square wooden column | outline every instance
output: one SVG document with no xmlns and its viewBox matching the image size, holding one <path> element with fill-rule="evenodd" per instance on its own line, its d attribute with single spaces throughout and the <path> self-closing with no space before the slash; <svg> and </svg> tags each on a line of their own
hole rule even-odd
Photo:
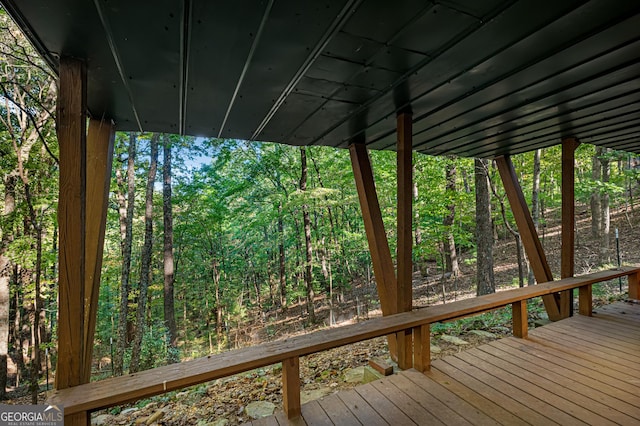
<svg viewBox="0 0 640 426">
<path fill-rule="evenodd" d="M 90 120 L 88 137 L 86 131 L 86 70 L 83 62 L 69 58 L 62 58 L 60 63 L 57 120 L 57 127 L 60 155 L 60 188 L 58 209 L 59 239 L 59 298 L 58 361 L 56 375 L 56 389 L 62 389 L 90 382 L 93 339 L 95 329 L 105 228 L 115 129 L 110 121 Z"/>
<path fill-rule="evenodd" d="M 412 273 L 413 269 L 412 256 L 413 241 L 412 236 L 412 222 L 413 218 L 412 209 L 412 187 L 413 181 L 412 158 L 412 115 L 409 111 L 398 115 L 397 122 L 397 239 L 397 312 L 408 312 L 412 310 Z M 412 342 L 411 333 L 404 331 L 397 334 L 398 350 L 398 366 L 402 369 L 407 369 L 413 367 L 412 356 Z"/>
<path fill-rule="evenodd" d="M 524 247 L 528 257 L 536 279 L 538 283 L 553 281 L 553 277 L 542 246 L 539 239 L 514 168 L 509 156 L 501 156 L 495 159 L 517 226 L 518 230 L 521 236 Z M 551 320 L 555 321 L 561 318 L 558 303 L 554 295 L 543 296 L 543 301 L 548 315 Z"/>
<path fill-rule="evenodd" d="M 562 220 L 561 239 L 561 278 L 566 278 L 573 277 L 575 272 L 575 174 L 574 170 L 575 162 L 575 151 L 580 143 L 574 138 L 567 138 L 562 141 Z M 560 314 L 564 319 L 573 313 L 573 290 L 560 292 Z"/>
<path fill-rule="evenodd" d="M 58 357 L 56 373 L 56 388 L 60 389 L 83 384 L 85 373 L 84 347 L 85 343 L 84 311 L 85 289 L 84 285 L 85 275 L 86 161 L 86 69 L 83 62 L 74 59 L 62 57 L 60 61 L 57 112 L 57 133 L 59 144 L 59 192 L 58 215 L 59 237 L 59 281 Z"/>
</svg>

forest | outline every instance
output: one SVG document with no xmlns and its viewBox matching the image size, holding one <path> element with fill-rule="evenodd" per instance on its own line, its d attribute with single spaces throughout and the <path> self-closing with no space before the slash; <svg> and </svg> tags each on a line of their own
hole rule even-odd
<svg viewBox="0 0 640 426">
<path fill-rule="evenodd" d="M 347 319 L 365 317 L 379 308 L 365 232 L 348 151 L 321 147 L 297 147 L 265 142 L 197 138 L 155 133 L 116 133 L 116 137 L 94 351 L 96 379 L 137 371 L 276 338 L 288 332 L 333 325 Z M 0 200 L 0 400 L 11 389 L 28 386 L 36 401 L 39 388 L 54 376 L 56 359 L 58 150 L 55 127 L 56 77 L 0 9 Z M 437 283 L 437 299 L 447 299 L 449 292 L 483 294 L 505 287 L 529 285 L 533 282 L 497 169 L 490 160 L 430 156 L 414 153 L 413 215 L 415 282 Z M 577 214 L 589 222 L 590 251 L 580 259 L 577 272 L 617 262 L 612 225 L 610 211 L 620 211 L 630 226 L 634 221 L 634 204 L 638 189 L 638 159 L 631 154 L 583 144 L 577 149 L 575 169 Z M 561 176 L 559 145 L 512 157 L 542 240 L 559 218 Z M 395 251 L 396 197 L 396 154 L 390 151 L 370 151 L 378 195 L 392 255 Z M 505 273 L 495 276 L 491 250 L 499 241 L 512 243 L 511 265 Z"/>
</svg>

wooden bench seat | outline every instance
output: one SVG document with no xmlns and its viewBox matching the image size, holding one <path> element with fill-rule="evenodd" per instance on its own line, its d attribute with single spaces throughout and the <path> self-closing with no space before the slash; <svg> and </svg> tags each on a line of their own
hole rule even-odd
<svg viewBox="0 0 640 426">
<path fill-rule="evenodd" d="M 322 330 L 281 340 L 161 367 L 133 374 L 98 381 L 53 392 L 47 403 L 64 406 L 65 418 L 76 413 L 88 421 L 90 412 L 100 409 L 123 404 L 261 367 L 283 362 L 285 409 L 291 417 L 299 408 L 299 394 L 298 361 L 299 357 L 366 340 L 399 332 L 414 331 L 414 350 L 420 352 L 425 359 L 422 369 L 428 369 L 429 325 L 484 312 L 511 304 L 519 309 L 525 304 L 524 318 L 513 319 L 526 328 L 526 300 L 532 298 L 580 287 L 580 311 L 584 314 L 590 314 L 592 284 L 629 275 L 630 297 L 638 298 L 638 279 L 640 267 L 624 267 L 532 286 L 514 289 L 404 313 L 372 319 L 366 322 Z M 414 359 L 418 357 L 414 351 Z"/>
</svg>

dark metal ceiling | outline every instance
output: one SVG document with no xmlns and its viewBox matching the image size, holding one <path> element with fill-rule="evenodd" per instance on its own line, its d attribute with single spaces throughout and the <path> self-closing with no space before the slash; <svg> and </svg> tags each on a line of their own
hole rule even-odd
<svg viewBox="0 0 640 426">
<path fill-rule="evenodd" d="M 93 116 L 114 118 L 119 130 L 140 130 L 311 145 L 347 146 L 351 141 L 364 141 L 372 149 L 394 149 L 396 112 L 410 108 L 414 114 L 414 149 L 426 153 L 484 157 L 521 152 L 556 144 L 565 136 L 576 136 L 582 141 L 640 153 L 640 0 L 442 0 L 431 2 L 420 0 L 148 0 L 0 0 L 54 69 L 61 54 L 88 60 L 88 105 Z"/>
</svg>

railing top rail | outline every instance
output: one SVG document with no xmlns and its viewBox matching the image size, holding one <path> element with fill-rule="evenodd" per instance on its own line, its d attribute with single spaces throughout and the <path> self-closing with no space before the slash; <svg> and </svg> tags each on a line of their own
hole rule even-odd
<svg viewBox="0 0 640 426">
<path fill-rule="evenodd" d="M 48 403 L 65 405 L 65 415 L 85 411 L 92 411 L 133 401 L 277 363 L 290 358 L 303 356 L 370 339 L 383 336 L 426 324 L 450 320 L 499 308 L 515 302 L 597 283 L 640 272 L 640 268 L 636 266 L 604 271 L 496 293 L 404 313 L 374 319 L 364 322 L 341 327 L 326 329 L 285 339 L 169 365 L 133 374 L 103 380 L 56 391 L 49 398 Z"/>
</svg>

